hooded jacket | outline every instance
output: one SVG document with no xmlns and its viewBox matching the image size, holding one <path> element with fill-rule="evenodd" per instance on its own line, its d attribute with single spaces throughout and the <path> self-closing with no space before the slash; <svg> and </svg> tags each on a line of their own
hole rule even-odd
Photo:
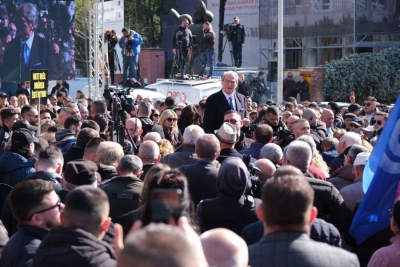
<svg viewBox="0 0 400 267">
<path fill-rule="evenodd" d="M 35 172 L 34 163 L 21 155 L 11 152 L 5 151 L 0 157 L 0 213 L 1 213 L 6 197 L 14 186 L 25 179 L 29 174 Z"/>
<path fill-rule="evenodd" d="M 116 266 L 116 256 L 112 247 L 107 243 L 98 239 L 93 235 L 81 229 L 77 229 L 69 227 L 56 227 L 48 233 L 43 240 L 34 257 L 32 267 L 52 266 L 91 267 L 112 267 Z"/>
<path fill-rule="evenodd" d="M 217 180 L 218 196 L 213 199 L 208 199 L 201 201 L 197 207 L 196 216 L 199 226 L 202 232 L 212 229 L 221 227 L 229 229 L 239 234 L 245 226 L 258 220 L 258 219 L 255 213 L 255 208 L 261 201 L 246 194 L 250 192 L 252 185 L 249 173 L 245 165 L 241 159 L 236 157 L 232 157 L 226 159 L 221 166 L 219 171 Z"/>
</svg>

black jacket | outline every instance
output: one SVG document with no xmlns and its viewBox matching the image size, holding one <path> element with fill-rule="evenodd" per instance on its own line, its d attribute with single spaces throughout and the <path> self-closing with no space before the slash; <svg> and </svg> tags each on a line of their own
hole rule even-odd
<svg viewBox="0 0 400 267">
<path fill-rule="evenodd" d="M 326 164 L 328 165 L 330 174 L 331 174 L 336 170 L 344 166 L 344 153 L 343 153 L 341 154 L 340 154 L 335 158 L 328 163 Z"/>
<path fill-rule="evenodd" d="M 298 81 L 295 85 L 295 92 L 300 93 L 300 101 L 308 101 L 309 99 L 309 86 L 308 82 L 304 80 L 303 82 Z"/>
<path fill-rule="evenodd" d="M 98 168 L 97 172 L 100 174 L 101 178 L 102 181 L 111 179 L 112 178 L 117 176 L 118 175 L 115 167 L 106 165 L 99 163 L 97 164 Z"/>
<path fill-rule="evenodd" d="M 316 218 L 311 226 L 310 238 L 316 241 L 323 242 L 333 246 L 341 247 L 341 237 L 339 232 L 333 224 L 328 223 L 321 219 Z M 241 234 L 242 237 L 245 241 L 248 246 L 257 243 L 264 234 L 263 222 L 259 221 L 254 223 L 250 224 L 244 228 Z"/>
<path fill-rule="evenodd" d="M 172 46 L 174 49 L 178 48 L 178 42 L 181 42 L 181 45 L 183 49 L 185 49 L 189 47 L 192 47 L 192 33 L 190 29 L 188 28 L 184 28 L 181 26 L 179 26 L 174 32 L 172 38 Z"/>
<path fill-rule="evenodd" d="M 232 148 L 229 148 L 225 149 L 221 149 L 220 154 L 220 155 L 217 159 L 218 162 L 222 164 L 222 163 L 226 158 L 231 157 L 237 157 L 243 159 L 243 155 L 239 153 L 236 149 Z M 257 159 L 251 158 L 251 162 L 254 163 L 256 160 Z"/>
<path fill-rule="evenodd" d="M 209 198 L 215 198 L 217 195 L 217 178 L 219 169 L 213 164 L 204 160 L 200 160 L 195 164 L 180 166 L 179 170 L 187 177 L 189 190 L 192 200 L 196 206 L 201 200 Z"/>
<path fill-rule="evenodd" d="M 76 229 L 69 227 L 56 227 L 48 233 L 46 237 L 43 240 L 34 257 L 32 267 L 55 266 L 61 266 L 65 267 L 69 266 L 90 267 L 108 266 L 112 267 L 116 266 L 116 256 L 112 247 L 107 243 L 100 240 L 90 233 L 80 229 Z"/>
<path fill-rule="evenodd" d="M 202 232 L 217 228 L 226 228 L 240 234 L 245 226 L 251 223 L 258 221 L 255 211 L 256 206 L 261 203 L 261 200 L 250 197 L 249 201 L 245 204 L 244 196 L 239 197 L 235 197 L 220 193 L 220 195 L 216 198 L 203 200 L 198 204 L 196 212 L 196 217 L 199 226 Z"/>
<path fill-rule="evenodd" d="M 35 253 L 40 245 L 43 238 L 48 232 L 48 230 L 41 228 L 25 224 L 19 224 L 18 227 L 18 231 L 8 242 L 4 248 L 1 257 L 0 262 L 0 266 L 9 267 L 27 267 L 31 265 Z"/>
<path fill-rule="evenodd" d="M 221 90 L 209 96 L 206 101 L 206 105 L 205 109 L 203 122 L 204 128 L 205 133 L 210 133 L 214 134 L 214 130 L 218 130 L 224 122 L 224 116 L 225 112 L 231 110 L 231 108 L 224 94 Z M 238 111 L 241 116 L 241 119 L 248 117 L 246 105 L 246 100 L 245 96 L 239 93 L 234 94 L 236 106 L 236 111 Z"/>
<path fill-rule="evenodd" d="M 237 92 L 245 96 L 245 97 L 250 96 L 250 92 L 251 88 L 250 90 L 250 85 L 248 84 L 244 81 L 243 83 L 239 81 L 238 85 Z"/>
<path fill-rule="evenodd" d="M 231 38 L 232 44 L 244 44 L 245 42 L 245 30 L 244 25 L 238 24 L 232 27 L 232 40 Z"/>
<path fill-rule="evenodd" d="M 142 129 L 143 131 L 141 136 L 144 137 L 147 133 L 151 132 L 155 132 L 159 133 L 162 139 L 166 138 L 165 137 L 163 129 L 161 126 L 153 122 L 150 118 L 146 117 L 141 117 L 139 118 L 142 123 Z"/>
</svg>

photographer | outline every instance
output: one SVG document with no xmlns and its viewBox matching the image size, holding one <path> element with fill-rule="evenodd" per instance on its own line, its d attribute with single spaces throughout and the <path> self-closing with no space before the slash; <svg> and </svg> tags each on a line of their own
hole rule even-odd
<svg viewBox="0 0 400 267">
<path fill-rule="evenodd" d="M 105 34 L 105 41 L 107 42 L 108 50 L 108 59 L 109 69 L 111 77 L 111 84 L 115 84 L 115 76 L 114 78 L 115 72 L 115 47 L 118 42 L 118 38 L 114 29 L 110 30 L 107 30 Z"/>
<path fill-rule="evenodd" d="M 264 103 L 268 100 L 271 99 L 271 91 L 269 87 L 265 86 L 265 81 L 264 83 L 266 73 L 262 71 L 260 71 L 257 78 L 254 78 L 250 85 L 253 92 L 254 97 L 254 101 L 258 103 Z"/>
<path fill-rule="evenodd" d="M 242 49 L 245 45 L 245 31 L 244 26 L 240 24 L 240 21 L 238 16 L 234 17 L 234 21 L 232 27 L 231 40 L 233 51 L 233 55 L 236 67 L 240 68 L 242 63 Z"/>
<path fill-rule="evenodd" d="M 204 22 L 203 25 L 203 37 L 201 43 L 201 54 L 200 58 L 203 66 L 202 71 L 200 76 L 204 76 L 207 63 L 208 63 L 210 67 L 209 72 L 207 76 L 208 78 L 212 76 L 213 74 L 213 61 L 214 51 L 215 37 L 215 33 L 213 32 L 212 25 L 208 22 Z"/>
<path fill-rule="evenodd" d="M 138 59 L 140 52 L 140 45 L 142 44 L 143 40 L 140 34 L 132 30 L 126 28 L 122 28 L 122 33 L 123 35 L 119 41 L 119 44 L 122 49 L 123 59 L 123 83 L 125 83 L 128 77 L 128 66 L 130 69 L 130 78 L 137 79 L 137 69 Z"/>
<path fill-rule="evenodd" d="M 181 24 L 174 32 L 172 39 L 172 43 L 173 51 L 174 55 L 178 57 L 179 71 L 181 75 L 182 78 L 184 78 L 184 69 L 185 61 L 191 58 L 192 50 L 192 33 L 188 28 L 189 22 L 187 19 L 183 19 Z"/>
</svg>

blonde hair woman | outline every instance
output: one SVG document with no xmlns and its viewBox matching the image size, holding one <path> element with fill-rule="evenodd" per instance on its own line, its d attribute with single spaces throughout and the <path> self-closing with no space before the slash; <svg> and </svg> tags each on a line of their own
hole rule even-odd
<svg viewBox="0 0 400 267">
<path fill-rule="evenodd" d="M 19 95 L 18 96 L 18 106 L 21 107 L 26 106 L 24 105 L 29 105 L 29 102 L 26 96 L 27 95 L 21 94 Z"/>
<path fill-rule="evenodd" d="M 172 145 L 176 148 L 177 147 L 181 144 L 182 136 L 182 135 L 177 125 L 178 117 L 176 113 L 173 110 L 169 109 L 165 109 L 161 114 L 160 118 L 159 125 L 163 127 L 164 134 L 166 139 L 170 141 Z"/>
</svg>

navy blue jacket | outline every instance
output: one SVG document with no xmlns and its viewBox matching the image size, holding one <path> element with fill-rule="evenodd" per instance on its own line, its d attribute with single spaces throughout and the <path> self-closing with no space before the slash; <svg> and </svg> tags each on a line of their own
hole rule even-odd
<svg viewBox="0 0 400 267">
<path fill-rule="evenodd" d="M 14 235 L 13 235 L 4 248 L 0 260 L 0 266 L 15 267 L 21 267 L 30 266 L 32 262 L 34 256 L 37 250 L 41 243 L 41 241 L 48 232 L 48 230 L 41 228 L 25 224 L 18 224 L 18 232 Z"/>
<path fill-rule="evenodd" d="M 239 153 L 243 155 L 243 154 L 250 155 L 251 155 L 252 158 L 256 159 L 256 160 L 260 158 L 260 156 L 261 150 L 265 144 L 263 143 L 258 142 L 254 141 L 256 142 L 251 143 L 249 148 L 239 151 Z"/>
<path fill-rule="evenodd" d="M 336 157 L 340 155 L 339 154 L 336 149 L 336 147 L 332 147 L 331 149 L 327 151 L 322 153 L 321 155 L 323 159 L 326 163 L 328 163 L 332 160 L 336 158 Z"/>
<path fill-rule="evenodd" d="M 25 179 L 29 174 L 35 172 L 34 163 L 21 155 L 16 153 L 8 152 L 4 152 L 0 157 L 0 213 L 1 213 L 6 197 L 14 186 Z"/>
</svg>

